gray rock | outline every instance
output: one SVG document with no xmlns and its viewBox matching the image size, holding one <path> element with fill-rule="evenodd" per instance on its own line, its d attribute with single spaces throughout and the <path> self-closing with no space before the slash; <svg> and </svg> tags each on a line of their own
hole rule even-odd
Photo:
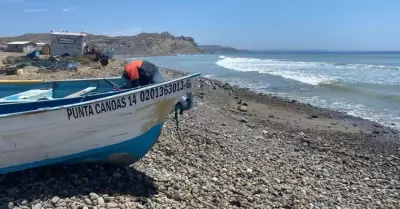
<svg viewBox="0 0 400 209">
<path fill-rule="evenodd" d="M 27 200 L 23 200 L 21 203 L 22 206 L 27 206 L 28 205 L 28 201 Z"/>
<path fill-rule="evenodd" d="M 56 196 L 55 196 L 51 199 L 51 203 L 54 205 L 57 204 L 60 199 L 60 197 Z"/>
<path fill-rule="evenodd" d="M 68 204 L 65 202 L 60 202 L 59 201 L 58 206 L 63 207 L 64 207 Z"/>
<path fill-rule="evenodd" d="M 122 176 L 121 173 L 117 172 L 114 172 L 113 175 L 113 177 L 118 178 Z"/>
<path fill-rule="evenodd" d="M 123 204 L 118 204 L 118 206 L 117 207 L 121 209 L 126 209 L 126 206 Z"/>
<path fill-rule="evenodd" d="M 11 209 L 15 208 L 14 207 L 14 203 L 13 202 L 9 202 L 8 204 L 8 208 Z"/>
<path fill-rule="evenodd" d="M 92 201 L 88 198 L 85 198 L 84 200 L 85 204 L 90 205 L 92 205 Z"/>
<path fill-rule="evenodd" d="M 96 199 L 97 200 L 92 200 L 92 205 L 97 206 L 98 204 L 98 200 Z"/>
<path fill-rule="evenodd" d="M 118 204 L 113 202 L 109 202 L 108 204 L 107 202 L 107 207 L 110 208 L 114 208 L 118 207 Z"/>
<path fill-rule="evenodd" d="M 101 206 L 105 206 L 105 202 L 103 198 L 104 197 L 98 197 L 97 200 L 98 205 Z"/>
<path fill-rule="evenodd" d="M 239 122 L 246 123 L 248 122 L 246 118 L 243 118 L 239 119 Z"/>
<path fill-rule="evenodd" d="M 89 193 L 89 196 L 91 200 L 98 200 L 96 199 L 100 196 L 98 194 L 94 193 Z"/>
<path fill-rule="evenodd" d="M 33 209 L 41 209 L 42 208 L 42 204 L 40 203 L 35 204 L 32 208 Z"/>
</svg>

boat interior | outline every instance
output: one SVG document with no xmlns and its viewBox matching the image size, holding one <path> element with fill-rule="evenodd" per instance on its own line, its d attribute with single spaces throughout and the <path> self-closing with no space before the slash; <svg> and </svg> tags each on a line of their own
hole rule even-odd
<svg viewBox="0 0 400 209">
<path fill-rule="evenodd" d="M 50 81 L 0 81 L 0 115 L 6 114 L 36 110 L 45 107 L 53 107 L 88 101 L 121 93 L 130 90 L 115 91 L 112 85 L 123 85 L 124 81 L 120 78 L 109 78 L 105 79 L 92 79 L 72 80 Z"/>
</svg>

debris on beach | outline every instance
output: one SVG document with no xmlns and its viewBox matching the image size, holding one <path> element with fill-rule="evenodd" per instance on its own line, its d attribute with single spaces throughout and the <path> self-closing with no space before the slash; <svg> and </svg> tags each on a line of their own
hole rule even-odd
<svg viewBox="0 0 400 209">
<path fill-rule="evenodd" d="M 242 112 L 247 112 L 248 110 L 248 109 L 247 105 L 240 105 L 240 107 L 239 105 L 237 109 Z"/>
</svg>

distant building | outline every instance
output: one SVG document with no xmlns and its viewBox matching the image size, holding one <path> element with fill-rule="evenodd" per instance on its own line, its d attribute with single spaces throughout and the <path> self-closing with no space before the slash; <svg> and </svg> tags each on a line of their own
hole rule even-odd
<svg viewBox="0 0 400 209">
<path fill-rule="evenodd" d="M 7 51 L 10 52 L 19 52 L 23 53 L 30 52 L 36 49 L 37 48 L 37 44 L 33 42 L 27 41 L 14 41 L 16 42 L 11 42 L 7 44 Z"/>
<path fill-rule="evenodd" d="M 85 47 L 87 46 L 87 34 L 83 32 L 78 33 L 68 32 L 60 31 L 62 32 L 52 32 L 50 35 L 51 43 L 50 48 L 50 52 L 52 56 L 60 55 L 61 56 L 66 55 L 80 57 L 78 56 L 83 56 Z"/>
<path fill-rule="evenodd" d="M 50 44 L 46 44 L 42 46 L 41 49 L 41 54 L 46 55 L 50 55 Z"/>
</svg>

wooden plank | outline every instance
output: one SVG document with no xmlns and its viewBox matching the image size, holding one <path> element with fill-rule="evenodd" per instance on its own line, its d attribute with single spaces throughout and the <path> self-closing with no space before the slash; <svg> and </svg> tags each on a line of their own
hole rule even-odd
<svg viewBox="0 0 400 209">
<path fill-rule="evenodd" d="M 97 88 L 95 87 L 89 87 L 84 89 L 69 95 L 63 98 L 71 98 L 81 96 L 90 92 L 94 91 Z"/>
<path fill-rule="evenodd" d="M 33 89 L 27 91 L 12 95 L 6 97 L 0 98 L 0 102 L 18 102 L 35 101 L 46 97 L 51 98 L 52 94 L 52 89 Z"/>
</svg>

